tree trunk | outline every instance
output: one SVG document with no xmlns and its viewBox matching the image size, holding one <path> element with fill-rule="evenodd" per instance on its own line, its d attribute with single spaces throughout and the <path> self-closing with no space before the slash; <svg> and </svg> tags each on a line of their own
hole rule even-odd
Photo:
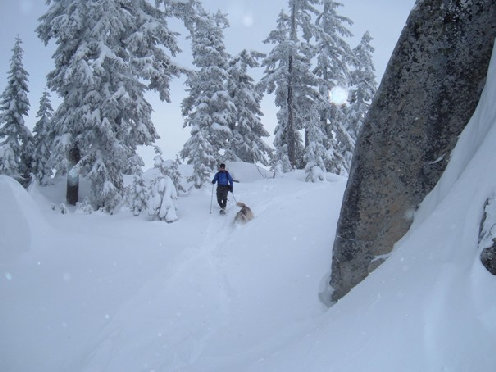
<svg viewBox="0 0 496 372">
<path fill-rule="evenodd" d="M 287 108 L 288 114 L 287 131 L 286 135 L 288 150 L 288 158 L 293 168 L 297 167 L 296 166 L 296 144 L 294 116 L 294 106 L 293 98 L 294 93 L 293 80 L 293 56 L 294 55 L 290 54 L 288 64 L 288 85 Z M 291 40 L 296 41 L 297 37 L 296 28 L 296 6 L 293 4 L 291 15 Z"/>
<path fill-rule="evenodd" d="M 69 160 L 69 168 L 67 176 L 67 182 L 66 197 L 67 203 L 71 205 L 75 205 L 78 201 L 79 175 L 79 171 L 77 165 L 80 159 L 80 153 L 79 149 L 76 144 L 69 152 L 68 156 Z"/>
<path fill-rule="evenodd" d="M 293 57 L 289 55 L 288 72 L 288 90 L 287 103 L 288 119 L 286 131 L 286 136 L 288 152 L 288 158 L 293 168 L 296 166 L 296 140 L 294 130 L 293 100 L 293 94 L 292 69 Z"/>
</svg>

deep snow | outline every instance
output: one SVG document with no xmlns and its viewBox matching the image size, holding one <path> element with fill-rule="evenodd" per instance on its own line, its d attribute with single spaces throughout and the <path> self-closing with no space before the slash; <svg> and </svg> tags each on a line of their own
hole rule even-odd
<svg viewBox="0 0 496 372">
<path fill-rule="evenodd" d="M 150 221 L 124 212 L 111 216 L 96 213 L 89 216 L 72 210 L 63 215 L 49 207 L 63 199 L 63 185 L 46 189 L 34 187 L 27 193 L 11 179 L 0 176 L 0 371 L 6 371 L 298 371 L 461 371 L 494 372 L 496 364 L 496 278 L 485 270 L 479 261 L 478 233 L 485 200 L 496 192 L 496 162 L 494 148 L 496 141 L 496 63 L 493 57 L 485 90 L 476 114 L 462 134 L 444 176 L 416 213 L 414 224 L 385 263 L 329 310 L 320 303 L 317 293 L 330 266 L 332 243 L 346 179 L 330 175 L 325 183 L 307 184 L 299 171 L 277 179 L 267 178 L 247 165 L 234 163 L 230 169 L 242 181 L 235 185 L 234 196 L 249 205 L 257 217 L 243 227 L 231 223 L 237 210 L 232 201 L 227 217 L 209 213 L 212 188 L 208 187 L 178 199 L 178 221 L 171 224 Z"/>
<path fill-rule="evenodd" d="M 318 299 L 319 282 L 327 270 L 337 213 L 345 182 L 344 178 L 330 175 L 328 183 L 305 184 L 303 173 L 295 173 L 279 179 L 267 178 L 270 174 L 245 164 L 233 164 L 230 170 L 239 183 L 235 184 L 234 197 L 252 207 L 257 218 L 244 226 L 234 225 L 233 218 L 238 209 L 231 198 L 227 216 L 217 215 L 218 207 L 210 214 L 211 187 L 196 191 L 178 199 L 179 220 L 174 223 L 155 222 L 123 212 L 113 216 L 98 214 L 86 215 L 72 210 L 65 216 L 51 209 L 51 204 L 60 202 L 64 194 L 63 183 L 50 189 L 33 188 L 27 193 L 8 177 L 0 177 L 1 201 L 13 205 L 1 213 L 2 251 L 0 290 L 3 304 L 0 313 L 0 371 L 172 371 L 233 370 L 264 355 L 302 332 L 308 322 L 326 310 Z"/>
</svg>

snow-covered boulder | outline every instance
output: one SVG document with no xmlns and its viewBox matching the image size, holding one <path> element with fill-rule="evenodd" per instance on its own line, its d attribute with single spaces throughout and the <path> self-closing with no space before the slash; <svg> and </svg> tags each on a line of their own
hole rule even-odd
<svg viewBox="0 0 496 372">
<path fill-rule="evenodd" d="M 415 211 L 424 198 L 436 185 L 450 160 L 450 155 L 461 133 L 474 113 L 482 93 L 496 33 L 496 2 L 489 0 L 474 2 L 436 1 L 419 1 L 410 16 L 394 51 L 377 93 L 371 105 L 357 143 L 334 242 L 331 281 L 334 301 L 338 300 L 376 268 L 410 228 Z"/>
<path fill-rule="evenodd" d="M 151 216 L 170 223 L 176 221 L 178 218 L 176 211 L 177 211 L 176 202 L 177 196 L 177 192 L 172 180 L 169 176 L 165 175 L 157 178 L 152 182 L 150 190 L 151 190 L 151 195 L 147 202 L 148 214 Z"/>
</svg>

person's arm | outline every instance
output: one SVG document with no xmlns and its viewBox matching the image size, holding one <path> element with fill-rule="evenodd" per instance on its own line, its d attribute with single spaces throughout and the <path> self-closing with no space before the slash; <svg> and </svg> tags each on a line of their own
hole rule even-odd
<svg viewBox="0 0 496 372">
<path fill-rule="evenodd" d="M 233 193 L 233 179 L 231 175 L 230 174 L 229 172 L 228 174 L 228 183 L 230 184 L 229 189 L 230 192 Z"/>
<path fill-rule="evenodd" d="M 219 175 L 217 172 L 214 177 L 214 178 L 211 183 L 214 184 L 215 184 L 216 180 L 218 183 L 218 179 Z"/>
</svg>

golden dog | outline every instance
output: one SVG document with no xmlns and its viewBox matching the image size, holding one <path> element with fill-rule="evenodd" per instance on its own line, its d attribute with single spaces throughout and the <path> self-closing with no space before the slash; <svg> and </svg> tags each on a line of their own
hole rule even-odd
<svg viewBox="0 0 496 372">
<path fill-rule="evenodd" d="M 237 206 L 241 208 L 241 210 L 237 213 L 235 217 L 234 222 L 245 223 L 253 219 L 254 215 L 250 208 L 243 203 L 239 202 L 237 202 Z"/>
</svg>

